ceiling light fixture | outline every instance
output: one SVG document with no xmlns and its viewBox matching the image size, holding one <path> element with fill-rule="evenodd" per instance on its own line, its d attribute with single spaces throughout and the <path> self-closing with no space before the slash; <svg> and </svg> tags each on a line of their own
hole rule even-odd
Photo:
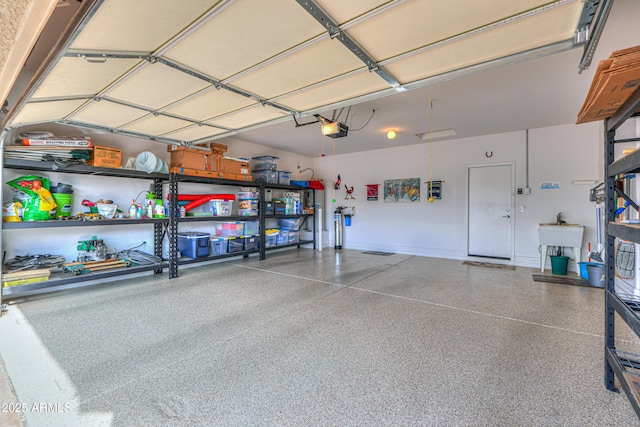
<svg viewBox="0 0 640 427">
<path fill-rule="evenodd" d="M 456 135 L 456 132 L 452 129 L 443 129 L 445 130 L 440 130 L 431 132 L 427 132 L 415 134 L 419 139 L 424 140 L 428 140 Z"/>
<path fill-rule="evenodd" d="M 395 131 L 396 130 L 389 130 L 387 133 L 387 138 L 391 140 L 395 138 L 397 134 Z"/>
</svg>

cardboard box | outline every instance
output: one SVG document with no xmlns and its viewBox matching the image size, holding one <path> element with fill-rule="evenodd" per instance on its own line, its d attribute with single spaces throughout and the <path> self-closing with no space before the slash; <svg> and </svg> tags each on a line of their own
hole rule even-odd
<svg viewBox="0 0 640 427">
<path fill-rule="evenodd" d="M 214 154 L 209 155 L 209 158 L 212 169 L 212 171 L 220 171 L 221 167 L 221 161 L 223 157 L 222 155 L 217 153 L 212 153 Z"/>
<path fill-rule="evenodd" d="M 239 159 L 227 158 L 220 158 L 220 169 L 217 169 L 221 172 L 236 174 L 249 175 L 249 162 L 244 160 Z"/>
<path fill-rule="evenodd" d="M 171 156 L 170 167 L 171 167 L 199 170 L 213 170 L 213 160 L 211 154 L 208 150 L 202 150 L 194 148 L 184 147 L 178 147 L 174 150 L 170 150 Z"/>
<path fill-rule="evenodd" d="M 600 61 L 583 105 L 578 114 L 577 124 L 593 121 L 606 119 L 614 115 L 620 107 L 634 92 L 640 85 L 640 46 L 613 52 L 608 59 Z"/>
<path fill-rule="evenodd" d="M 211 151 L 213 154 L 217 154 L 221 156 L 222 157 L 227 150 L 227 146 L 223 144 L 219 144 L 213 143 L 211 144 L 210 145 Z"/>
<path fill-rule="evenodd" d="M 117 148 L 108 147 L 100 146 L 95 146 L 90 160 L 89 164 L 96 167 L 115 168 L 120 168 L 122 165 L 122 150 Z"/>
</svg>

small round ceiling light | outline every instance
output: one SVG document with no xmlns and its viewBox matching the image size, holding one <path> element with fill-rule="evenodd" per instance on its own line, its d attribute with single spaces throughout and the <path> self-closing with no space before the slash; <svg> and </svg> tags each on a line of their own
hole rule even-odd
<svg viewBox="0 0 640 427">
<path fill-rule="evenodd" d="M 394 130 L 389 130 L 387 133 L 387 138 L 391 140 L 395 138 L 397 134 L 396 133 Z"/>
</svg>

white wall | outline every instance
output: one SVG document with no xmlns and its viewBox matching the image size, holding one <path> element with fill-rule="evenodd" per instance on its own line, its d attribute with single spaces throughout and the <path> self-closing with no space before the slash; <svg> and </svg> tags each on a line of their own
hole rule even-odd
<svg viewBox="0 0 640 427">
<path fill-rule="evenodd" d="M 227 138 L 216 142 L 228 145 L 228 150 L 226 154 L 231 157 L 250 158 L 265 155 L 269 155 L 279 157 L 278 164 L 278 169 L 292 172 L 292 179 L 299 179 L 298 166 L 302 169 L 313 167 L 313 159 L 308 157 L 276 149 L 245 141 L 238 138 Z M 308 177 L 303 178 L 308 180 Z"/>
<path fill-rule="evenodd" d="M 356 214 L 352 220 L 352 226 L 344 228 L 343 247 L 459 259 L 466 259 L 467 229 L 467 166 L 511 162 L 515 163 L 515 253 L 514 264 L 534 267 L 539 265 L 538 238 L 538 223 L 555 221 L 557 212 L 562 212 L 563 219 L 570 223 L 578 223 L 586 226 L 582 254 L 583 261 L 587 255 L 587 242 L 596 243 L 595 220 L 595 204 L 589 201 L 589 191 L 594 185 L 573 185 L 574 180 L 603 180 L 601 123 L 581 124 L 529 130 L 529 185 L 532 189 L 531 195 L 516 195 L 516 189 L 526 186 L 526 131 L 438 142 L 433 142 L 433 180 L 443 180 L 442 199 L 428 204 L 426 183 L 429 179 L 429 144 L 423 144 L 314 159 L 314 165 L 326 182 L 336 181 L 337 173 L 341 175 L 343 185 L 341 190 L 328 189 L 325 221 L 332 225 L 334 209 L 338 206 L 355 206 Z M 419 203 L 384 203 L 382 192 L 384 180 L 419 177 L 421 181 L 421 199 Z M 367 201 L 365 184 L 379 184 L 381 193 L 378 201 Z M 560 190 L 540 190 L 540 181 L 560 181 Z M 344 184 L 355 187 L 355 201 L 345 201 Z"/>
<path fill-rule="evenodd" d="M 429 180 L 429 143 L 419 145 L 312 159 L 232 138 L 218 142 L 228 145 L 228 156 L 248 158 L 268 154 L 280 157 L 279 169 L 292 171 L 293 178 L 308 179 L 308 174 L 299 175 L 297 168 L 314 167 L 316 178 L 323 178 L 327 187 L 326 196 L 325 222 L 330 232 L 325 234 L 325 246 L 333 246 L 332 215 L 337 206 L 355 206 L 356 213 L 351 226 L 344 228 L 344 247 L 459 259 L 466 259 L 467 167 L 471 165 L 515 162 L 515 254 L 513 264 L 536 267 L 539 261 L 537 223 L 554 221 L 557 213 L 562 211 L 565 221 L 586 225 L 582 258 L 586 258 L 588 241 L 595 247 L 595 205 L 588 200 L 590 185 L 573 185 L 573 180 L 603 180 L 602 123 L 561 126 L 529 130 L 529 184 L 532 189 L 532 195 L 516 195 L 516 188 L 526 186 L 526 166 L 525 131 L 433 143 L 433 180 L 444 180 L 442 200 L 427 203 L 425 181 Z M 146 241 L 143 251 L 152 252 L 152 228 L 143 226 L 122 227 L 83 227 L 24 231 L 8 230 L 3 233 L 3 245 L 8 258 L 25 253 L 61 253 L 72 260 L 76 254 L 76 241 L 96 235 L 104 239 L 113 249 L 125 249 Z M 132 198 L 149 188 L 149 181 L 49 173 L 41 173 L 53 181 L 72 184 L 76 190 L 73 211 L 84 210 L 80 203 L 82 199 L 110 198 L 120 205 L 127 207 Z M 380 184 L 381 192 L 384 179 L 420 177 L 422 184 L 420 203 L 384 203 L 382 194 L 377 202 L 367 202 L 365 184 Z M 98 145 L 115 146 L 123 149 L 123 158 L 134 157 L 141 151 L 148 150 L 169 161 L 165 145 L 149 141 L 87 131 Z M 539 190 L 540 181 L 559 181 L 561 186 L 560 190 Z M 355 187 L 355 201 L 345 201 L 344 184 Z M 4 182 L 27 173 L 6 170 L 2 173 Z M 341 190 L 333 190 L 332 186 L 337 174 L 341 175 L 343 184 Z M 203 192 L 202 187 L 180 186 L 182 192 Z M 4 184 L 3 195 L 5 202 L 11 195 L 11 189 Z M 206 191 L 234 192 L 225 187 Z M 56 135 L 66 135 L 61 130 L 55 130 Z M 486 157 L 487 152 L 493 152 L 491 159 Z"/>
</svg>

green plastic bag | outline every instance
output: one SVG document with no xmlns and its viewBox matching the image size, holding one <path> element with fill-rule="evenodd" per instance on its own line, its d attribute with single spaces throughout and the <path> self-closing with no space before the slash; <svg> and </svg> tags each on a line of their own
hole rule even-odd
<svg viewBox="0 0 640 427">
<path fill-rule="evenodd" d="M 54 218 L 57 206 L 50 192 L 50 180 L 47 178 L 30 175 L 15 179 L 7 183 L 10 186 L 19 190 L 25 194 L 25 198 L 20 200 L 23 204 L 23 221 L 33 221 L 48 220 Z"/>
</svg>

